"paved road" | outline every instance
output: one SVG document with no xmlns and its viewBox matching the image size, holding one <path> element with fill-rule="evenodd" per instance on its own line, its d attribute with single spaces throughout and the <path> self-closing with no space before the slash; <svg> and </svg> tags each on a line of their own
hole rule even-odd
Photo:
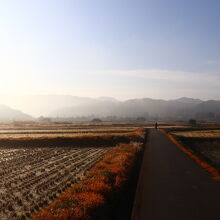
<svg viewBox="0 0 220 220">
<path fill-rule="evenodd" d="M 151 128 L 145 151 L 136 196 L 133 212 L 132 220 L 220 220 L 220 182 L 213 180 L 208 172 L 207 172 L 186 155 L 179 149 L 163 134 Z"/>
</svg>

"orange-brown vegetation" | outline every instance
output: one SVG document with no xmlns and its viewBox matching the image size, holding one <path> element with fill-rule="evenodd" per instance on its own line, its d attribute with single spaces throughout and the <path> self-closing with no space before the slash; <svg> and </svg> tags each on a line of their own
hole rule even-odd
<svg viewBox="0 0 220 220">
<path fill-rule="evenodd" d="M 220 172 L 214 167 L 209 164 L 205 161 L 203 160 L 198 156 L 184 146 L 173 136 L 171 134 L 167 133 L 163 130 L 161 130 L 174 144 L 188 156 L 192 159 L 198 164 L 210 173 L 215 180 L 220 181 Z"/>
<path fill-rule="evenodd" d="M 119 144 L 89 171 L 85 178 L 79 183 L 74 185 L 65 192 L 54 202 L 32 218 L 32 220 L 71 220 L 92 220 L 105 219 L 104 215 L 106 215 L 103 210 L 106 210 L 107 202 L 109 198 L 113 198 L 117 200 L 117 197 L 128 179 L 134 165 L 138 156 L 142 149 L 141 143 L 130 143 L 128 144 Z"/>
<path fill-rule="evenodd" d="M 171 134 L 172 134 L 179 137 L 194 138 L 220 138 L 220 130 L 218 129 L 213 130 L 215 129 L 210 130 L 206 129 L 204 130 L 197 130 L 191 131 L 193 130 L 181 131 L 171 132 Z"/>
</svg>

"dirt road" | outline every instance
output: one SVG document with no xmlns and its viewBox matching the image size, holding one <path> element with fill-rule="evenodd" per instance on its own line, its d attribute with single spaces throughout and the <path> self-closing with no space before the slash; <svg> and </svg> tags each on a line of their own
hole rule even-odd
<svg viewBox="0 0 220 220">
<path fill-rule="evenodd" d="M 157 130 L 151 129 L 146 146 L 136 196 L 135 202 L 133 210 L 132 220 L 220 220 L 220 183 L 212 179 L 211 175 L 202 168 L 180 150 L 163 134 Z"/>
</svg>

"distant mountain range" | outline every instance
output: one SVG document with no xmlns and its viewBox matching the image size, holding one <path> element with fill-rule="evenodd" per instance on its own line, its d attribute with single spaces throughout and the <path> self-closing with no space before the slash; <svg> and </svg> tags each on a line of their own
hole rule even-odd
<svg viewBox="0 0 220 220">
<path fill-rule="evenodd" d="M 6 119 L 9 120 L 29 120 L 33 119 L 30 115 L 34 116 L 35 118 L 41 116 L 48 117 L 71 118 L 88 117 L 92 118 L 96 117 L 105 118 L 130 118 L 143 117 L 147 119 L 176 120 L 187 120 L 194 117 L 200 119 L 220 120 L 220 101 L 215 100 L 201 101 L 203 100 L 184 97 L 173 100 L 168 100 L 144 98 L 140 99 L 131 99 L 124 101 L 120 101 L 114 98 L 110 97 L 91 98 L 66 95 L 39 95 L 35 96 L 29 96 L 17 97 L 13 101 L 6 103 L 16 109 L 20 109 L 21 111 L 14 110 L 5 106 L 0 106 L 0 120 Z M 22 111 L 27 113 L 27 114 L 20 112 Z"/>
<path fill-rule="evenodd" d="M 215 118 L 220 116 L 220 101 L 203 101 L 199 99 L 195 99 L 183 97 L 179 99 L 173 100 L 159 100 L 147 98 L 139 99 L 132 99 L 124 101 L 119 101 L 115 99 L 102 97 L 97 99 L 89 99 L 89 101 L 83 99 L 80 104 L 75 104 L 71 106 L 59 108 L 51 112 L 48 116 L 53 117 L 61 117 L 66 118 L 87 116 L 102 117 L 106 117 L 111 116 L 123 118 L 145 117 L 146 119 L 177 120 L 175 119 L 184 120 L 194 117 L 201 119 Z"/>
<path fill-rule="evenodd" d="M 93 115 L 96 117 L 104 117 L 108 116 L 125 117 L 144 117 L 147 119 L 151 118 L 166 119 L 182 119 L 184 120 L 193 117 L 201 118 L 214 117 L 218 117 L 220 114 L 220 101 L 203 101 L 199 99 L 195 99 L 183 97 L 179 99 L 173 100 L 157 100 L 148 98 L 138 99 L 132 99 L 124 101 L 111 100 L 110 98 L 104 99 L 94 99 L 88 103 L 86 102 L 80 105 L 71 106 L 58 109 L 50 113 L 50 117 L 75 117 Z"/>
</svg>

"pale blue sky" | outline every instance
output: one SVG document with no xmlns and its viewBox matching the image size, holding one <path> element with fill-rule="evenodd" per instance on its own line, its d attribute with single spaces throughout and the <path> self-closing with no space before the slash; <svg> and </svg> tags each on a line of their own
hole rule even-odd
<svg viewBox="0 0 220 220">
<path fill-rule="evenodd" d="M 170 99 L 185 96 L 196 97 L 204 99 L 220 99 L 220 0 L 214 0 L 86 0 L 0 0 L 0 93 L 37 94 L 68 94 L 93 97 L 102 96 L 113 96 L 120 99 L 139 97 L 146 97 Z"/>
</svg>

